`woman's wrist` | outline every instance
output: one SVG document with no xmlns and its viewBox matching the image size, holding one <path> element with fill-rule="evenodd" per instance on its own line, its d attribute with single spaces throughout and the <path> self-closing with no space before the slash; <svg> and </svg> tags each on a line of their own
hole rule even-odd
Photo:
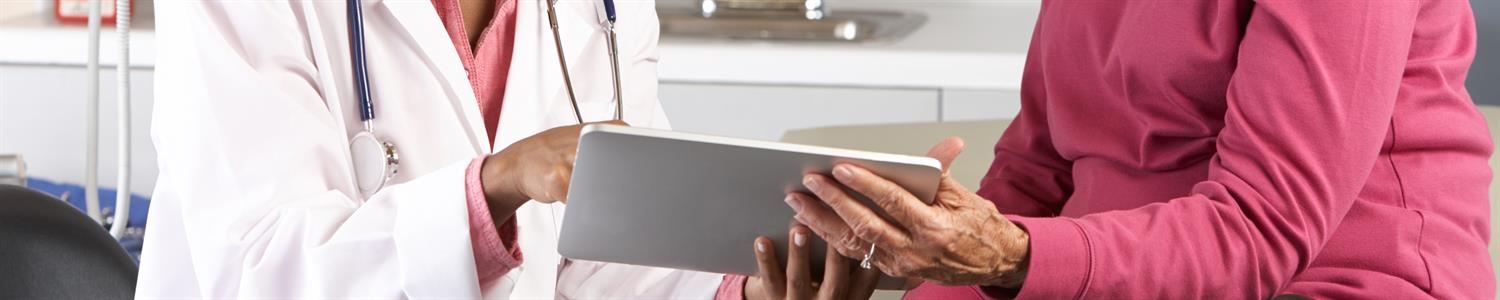
<svg viewBox="0 0 1500 300">
<path fill-rule="evenodd" d="M 993 286 L 1010 289 L 1019 289 L 1024 282 L 1028 271 L 1029 261 L 1023 258 L 1023 261 L 1012 270 L 1005 272 L 1000 275 L 999 280 L 991 285 Z"/>
<path fill-rule="evenodd" d="M 1008 289 L 1019 289 L 1024 282 L 1029 268 L 1030 237 L 1029 233 L 1018 227 L 1011 228 L 1017 233 L 1013 238 L 1012 242 L 1004 243 L 1009 249 L 1005 249 L 1004 253 L 1010 253 L 1001 259 L 998 276 L 996 281 L 988 285 Z"/>
</svg>

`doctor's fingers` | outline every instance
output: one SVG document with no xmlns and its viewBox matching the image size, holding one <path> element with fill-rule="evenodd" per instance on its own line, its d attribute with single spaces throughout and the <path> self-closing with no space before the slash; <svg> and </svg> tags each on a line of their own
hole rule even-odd
<svg viewBox="0 0 1500 300">
<path fill-rule="evenodd" d="M 786 295 L 786 279 L 785 272 L 780 261 L 777 257 L 774 245 L 770 239 L 762 236 L 755 239 L 755 254 L 759 268 L 759 272 L 756 277 L 751 279 L 759 281 L 760 292 L 771 299 L 784 299 Z"/>
<path fill-rule="evenodd" d="M 904 229 L 890 223 L 869 208 L 859 202 L 852 196 L 844 191 L 842 185 L 822 175 L 814 174 L 804 175 L 804 185 L 810 190 L 840 217 L 854 234 L 863 240 L 873 242 L 892 247 L 904 247 L 909 243 L 910 239 Z"/>
<path fill-rule="evenodd" d="M 565 135 L 560 135 L 547 139 L 548 149 L 562 163 L 570 166 L 574 164 L 576 160 L 579 135 L 576 129 L 572 133 Z"/>
<path fill-rule="evenodd" d="M 875 245 L 874 250 L 871 250 L 872 243 L 862 242 L 857 246 L 861 249 L 857 255 L 844 255 L 844 260 L 849 261 L 862 262 L 867 255 L 872 267 L 868 269 L 862 267 L 852 268 L 846 295 L 851 299 L 867 299 L 878 284 L 880 275 L 887 274 L 896 277 L 910 277 L 914 265 L 906 262 L 911 261 L 920 261 L 909 248 L 895 248 L 882 245 Z"/>
<path fill-rule="evenodd" d="M 852 281 L 849 286 L 846 295 L 846 299 L 869 299 L 876 288 L 882 272 L 878 266 L 870 269 L 858 268 L 854 269 L 852 276 Z"/>
<path fill-rule="evenodd" d="M 849 259 L 839 254 L 833 245 L 828 245 L 825 254 L 825 259 L 824 274 L 818 292 L 817 299 L 850 299 L 849 295 L 850 267 Z"/>
<path fill-rule="evenodd" d="M 909 230 L 917 230 L 924 225 L 927 220 L 932 220 L 936 215 L 931 206 L 916 197 L 903 187 L 863 168 L 848 164 L 841 164 L 834 167 L 832 172 L 838 182 L 861 194 L 866 196 L 888 213 L 899 224 Z"/>
<path fill-rule="evenodd" d="M 786 299 L 811 300 L 814 289 L 812 282 L 810 267 L 810 250 L 808 246 L 810 244 L 809 229 L 801 224 L 793 224 L 789 231 L 789 240 L 786 269 Z"/>
<path fill-rule="evenodd" d="M 544 202 L 548 203 L 557 202 L 566 203 L 568 192 L 570 188 L 573 166 L 570 164 L 554 166 L 547 179 L 547 190 L 545 193 L 548 198 Z"/>
<path fill-rule="evenodd" d="M 625 126 L 633 126 L 627 122 L 623 120 L 616 119 L 614 120 L 610 120 L 606 121 L 596 122 L 595 123 L 607 124 Z"/>
<path fill-rule="evenodd" d="M 804 224 L 845 257 L 861 257 L 862 253 L 858 245 L 868 245 L 868 243 L 856 236 L 846 223 L 832 211 L 810 196 L 799 193 L 792 193 L 787 196 L 786 201 L 797 213 L 794 217 L 798 223 Z"/>
</svg>

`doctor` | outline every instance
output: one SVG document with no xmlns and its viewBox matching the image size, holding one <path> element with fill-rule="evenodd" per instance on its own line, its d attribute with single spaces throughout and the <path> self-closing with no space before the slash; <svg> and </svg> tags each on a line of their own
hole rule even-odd
<svg viewBox="0 0 1500 300">
<path fill-rule="evenodd" d="M 570 66 L 578 113 L 570 102 L 551 35 L 546 1 L 366 0 L 362 10 L 369 98 L 376 111 L 367 129 L 353 81 L 349 27 L 345 1 L 157 1 L 159 45 L 153 139 L 162 161 L 138 289 L 140 298 L 262 297 L 497 298 L 712 298 L 722 275 L 562 260 L 555 248 L 579 120 L 610 121 L 616 107 L 601 3 L 590 0 L 562 0 L 555 4 L 563 54 Z M 652 1 L 619 1 L 618 45 L 624 121 L 636 126 L 664 128 L 669 126 L 657 101 L 656 72 L 658 25 Z M 397 172 L 376 191 L 361 191 L 350 138 L 367 132 L 398 147 Z"/>
</svg>

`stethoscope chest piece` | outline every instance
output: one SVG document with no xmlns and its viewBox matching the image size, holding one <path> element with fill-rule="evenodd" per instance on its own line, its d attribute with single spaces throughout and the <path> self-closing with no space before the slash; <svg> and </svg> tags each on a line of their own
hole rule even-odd
<svg viewBox="0 0 1500 300">
<path fill-rule="evenodd" d="M 351 67 L 353 82 L 354 95 L 360 106 L 359 115 L 365 129 L 352 137 L 349 143 L 354 169 L 355 180 L 361 193 L 366 197 L 372 196 L 384 186 L 397 172 L 399 161 L 395 145 L 378 139 L 373 133 L 375 113 L 365 66 L 365 49 L 361 0 L 347 0 Z M 621 93 L 618 53 L 614 30 L 616 18 L 613 0 L 604 0 L 604 5 L 609 23 L 607 27 L 609 48 L 613 81 L 616 114 L 614 119 L 623 120 L 624 106 Z M 559 34 L 555 9 L 555 0 L 549 0 L 547 9 L 548 19 L 553 34 L 562 76 L 575 117 L 580 124 L 584 122 L 572 85 Z"/>
<path fill-rule="evenodd" d="M 381 141 L 368 131 L 364 131 L 355 135 L 350 141 L 350 146 L 356 181 L 361 193 L 367 197 L 371 196 L 377 191 L 381 189 L 388 180 L 396 174 L 399 161 L 394 145 Z"/>
</svg>

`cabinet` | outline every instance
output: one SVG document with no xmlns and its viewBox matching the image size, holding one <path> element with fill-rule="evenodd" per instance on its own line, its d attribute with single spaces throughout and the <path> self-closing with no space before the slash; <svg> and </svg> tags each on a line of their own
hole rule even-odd
<svg viewBox="0 0 1500 300">
<path fill-rule="evenodd" d="M 0 153 L 17 153 L 23 155 L 31 176 L 72 183 L 83 183 L 86 154 L 87 91 L 84 87 L 89 75 L 84 68 L 75 66 L 56 66 L 6 65 L 0 64 Z M 157 159 L 150 135 L 150 127 L 153 103 L 153 71 L 148 69 L 133 69 L 131 75 L 131 144 L 132 170 L 131 193 L 151 195 L 157 172 Z M 107 67 L 100 72 L 99 182 L 101 186 L 112 187 L 116 184 L 118 150 L 118 110 L 115 97 L 116 79 L 113 67 Z"/>
<path fill-rule="evenodd" d="M 778 140 L 786 130 L 827 126 L 890 123 L 933 122 L 939 121 L 939 91 L 935 89 L 897 89 L 875 88 L 714 84 L 661 83 L 659 91 L 660 100 L 675 130 L 763 140 Z"/>
<path fill-rule="evenodd" d="M 941 101 L 942 121 L 964 121 L 1002 119 L 1012 119 L 1021 111 L 1019 90 L 955 90 L 949 89 L 942 91 Z"/>
</svg>

